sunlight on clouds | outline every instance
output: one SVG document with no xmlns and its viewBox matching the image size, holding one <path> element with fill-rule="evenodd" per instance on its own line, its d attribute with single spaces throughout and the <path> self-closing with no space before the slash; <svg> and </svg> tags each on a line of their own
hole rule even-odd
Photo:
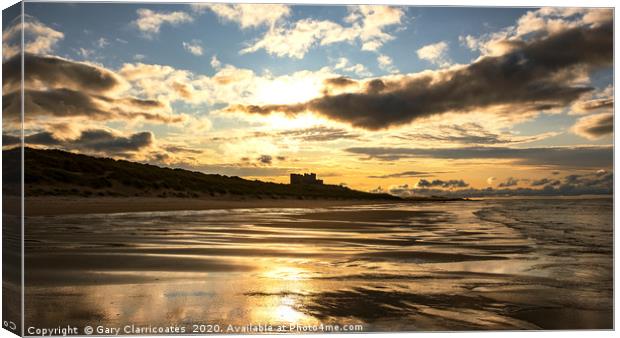
<svg viewBox="0 0 620 338">
<path fill-rule="evenodd" d="M 217 58 L 212 58 L 212 64 L 216 69 L 216 73 L 212 76 L 195 74 L 187 70 L 178 69 L 168 66 L 153 64 L 136 63 L 132 64 L 128 63 L 124 64 L 118 72 L 133 85 L 131 92 L 138 94 L 156 98 L 169 103 L 180 101 L 192 104 L 211 104 L 237 102 L 252 104 L 261 104 L 278 103 L 287 104 L 305 101 L 320 96 L 324 79 L 336 76 L 327 66 L 316 71 L 300 71 L 290 74 L 275 76 L 268 72 L 260 75 L 249 69 L 240 68 L 230 65 L 222 65 Z"/>
<path fill-rule="evenodd" d="M 399 73 L 399 70 L 394 66 L 393 61 L 389 56 L 384 54 L 380 54 L 377 58 L 377 60 L 378 64 L 381 69 L 393 74 Z"/>
<path fill-rule="evenodd" d="M 590 140 L 595 140 L 613 134 L 614 124 L 613 126 L 614 118 L 613 113 L 609 112 L 596 114 L 583 117 L 579 119 L 572 128 L 572 131 L 576 134 Z"/>
<path fill-rule="evenodd" d="M 241 158 L 246 157 L 255 157 L 264 154 L 280 154 L 282 149 L 271 140 L 267 139 L 244 139 L 236 142 L 229 142 L 217 145 L 220 155 L 220 160 L 232 162 L 240 161 Z"/>
<path fill-rule="evenodd" d="M 149 9 L 141 8 L 136 11 L 138 18 L 133 23 L 144 35 L 145 37 L 150 38 L 159 33 L 160 28 L 163 24 L 176 25 L 183 23 L 191 22 L 195 19 L 187 13 L 182 11 L 166 12 L 157 12 Z"/>
<path fill-rule="evenodd" d="M 224 21 L 237 22 L 242 29 L 255 28 L 263 25 L 271 27 L 278 21 L 283 18 L 289 16 L 291 11 L 289 5 L 279 4 L 224 4 L 220 3 L 216 4 L 201 3 L 197 3 L 191 5 L 195 12 L 202 13 L 205 9 L 209 9 Z"/>
<path fill-rule="evenodd" d="M 585 168 L 602 151 L 593 147 L 609 142 L 613 134 L 613 86 L 609 84 L 611 63 L 608 22 L 612 19 L 613 10 L 560 8 L 526 9 L 520 18 L 498 20 L 497 27 L 473 28 L 457 38 L 458 34 L 432 38 L 416 51 L 404 40 L 426 30 L 406 7 L 376 6 L 350 6 L 321 11 L 300 6 L 273 4 L 198 4 L 151 8 L 130 7 L 129 14 L 134 35 L 143 34 L 146 40 L 112 30 L 83 33 L 86 40 L 72 47 L 60 42 L 73 31 L 53 21 L 26 17 L 26 51 L 40 55 L 25 58 L 27 68 L 36 69 L 25 82 L 29 112 L 25 124 L 32 144 L 213 172 L 286 183 L 288 172 L 315 171 L 330 184 L 345 183 L 355 189 L 411 190 L 420 184 L 433 188 L 496 187 L 501 183 L 525 186 L 528 179 L 548 177 L 551 169 L 568 171 L 565 160 L 577 157 L 574 151 L 565 156 L 562 150 L 529 154 L 538 148 L 590 146 L 597 152 L 585 162 L 589 149 L 577 152 Z M 11 25 L 3 34 L 4 57 L 16 51 L 17 32 Z M 280 319 L 297 318 L 295 309 L 286 299 L 272 313 Z M 10 81 L 10 63 L 4 75 L 4 89 L 17 93 L 21 81 Z M 292 270 L 276 272 L 278 278 L 299 281 L 304 275 Z M 467 61 L 471 54 L 455 53 L 459 42 L 475 52 L 476 60 Z M 19 101 L 7 94 L 4 103 L 14 111 Z M 204 35 L 226 33 L 225 45 Z M 288 60 L 285 65 L 275 57 L 302 59 L 312 50 L 312 60 Z M 582 46 L 557 53 L 558 46 Z M 257 52 L 269 54 L 258 57 L 236 55 Z M 160 53 L 160 44 L 178 49 Z M 78 63 L 70 57 L 90 59 Z M 7 125 L 19 122 L 5 117 Z M 484 155 L 485 150 L 495 153 L 497 157 Z M 570 30 L 587 39 L 576 39 Z"/>
<path fill-rule="evenodd" d="M 534 36 L 539 38 L 557 33 L 567 29 L 573 28 L 582 25 L 588 25 L 595 26 L 603 22 L 611 20 L 613 12 L 607 9 L 597 8 L 565 8 L 546 7 L 530 11 L 518 19 L 517 24 L 492 33 L 487 33 L 477 37 L 469 35 L 459 37 L 459 41 L 470 49 L 481 53 L 481 56 L 497 56 L 506 54 L 518 48 L 521 40 Z"/>
<path fill-rule="evenodd" d="M 263 119 L 265 125 L 272 129 L 294 129 L 307 128 L 323 124 L 328 124 L 329 121 L 316 115 L 312 113 L 306 113 L 294 117 L 290 117 L 280 114 L 272 114 L 263 118 Z"/>
<path fill-rule="evenodd" d="M 309 50 L 317 45 L 322 46 L 345 42 L 352 43 L 358 40 L 361 44 L 361 49 L 365 51 L 376 51 L 385 43 L 394 39 L 394 36 L 385 31 L 388 27 L 400 24 L 405 12 L 401 7 L 360 5 L 362 6 L 349 6 L 349 15 L 343 19 L 351 26 L 345 26 L 329 20 L 319 20 L 308 18 L 272 26 L 264 36 L 256 40 L 240 51 L 240 54 L 253 53 L 263 49 L 268 53 L 280 57 L 288 57 L 302 59 Z"/>
<path fill-rule="evenodd" d="M 25 46 L 24 51 L 28 53 L 41 54 L 47 54 L 53 51 L 56 46 L 64 37 L 64 33 L 56 30 L 42 23 L 34 17 L 26 14 L 24 17 L 23 24 L 17 19 L 12 22 L 10 26 L 3 30 L 2 39 L 2 55 L 3 59 L 7 59 L 21 51 L 20 42 L 23 29 Z"/>
<path fill-rule="evenodd" d="M 448 55 L 449 45 L 444 41 L 436 43 L 427 45 L 417 50 L 417 54 L 420 59 L 428 61 L 436 65 L 443 67 L 449 66 L 452 63 Z"/>
</svg>

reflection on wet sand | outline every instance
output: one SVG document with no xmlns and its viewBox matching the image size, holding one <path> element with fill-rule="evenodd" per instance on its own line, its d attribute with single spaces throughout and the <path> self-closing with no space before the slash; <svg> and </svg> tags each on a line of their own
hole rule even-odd
<svg viewBox="0 0 620 338">
<path fill-rule="evenodd" d="M 97 215 L 34 217 L 28 219 L 26 293 L 27 325 L 41 326 L 72 325 L 180 325 L 207 323 L 223 325 L 278 324 L 363 324 L 366 331 L 494 329 L 612 328 L 612 285 L 611 200 L 585 201 L 458 202 L 441 204 L 356 206 L 321 209 L 263 209 L 191 211 Z M 549 206 L 565 214 L 580 213 L 577 224 L 570 215 L 553 215 L 553 225 L 549 226 Z"/>
</svg>

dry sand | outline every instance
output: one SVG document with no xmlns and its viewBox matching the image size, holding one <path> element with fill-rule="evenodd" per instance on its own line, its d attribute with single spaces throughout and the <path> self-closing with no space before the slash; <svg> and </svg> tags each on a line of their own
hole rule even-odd
<svg viewBox="0 0 620 338">
<path fill-rule="evenodd" d="M 211 199 L 201 198 L 192 199 L 188 198 L 126 197 L 27 197 L 25 201 L 25 212 L 26 216 L 103 213 L 141 212 L 157 211 L 192 210 L 228 209 L 263 208 L 319 208 L 337 206 L 381 204 L 386 203 L 393 203 L 396 201 L 380 200 L 332 200 L 326 199 L 322 200 L 278 199 L 249 199 L 215 198 Z"/>
</svg>

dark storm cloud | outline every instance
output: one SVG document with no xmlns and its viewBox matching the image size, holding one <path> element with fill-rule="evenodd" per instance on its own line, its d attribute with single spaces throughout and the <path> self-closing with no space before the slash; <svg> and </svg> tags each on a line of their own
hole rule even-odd
<svg viewBox="0 0 620 338">
<path fill-rule="evenodd" d="M 114 89 L 121 85 L 122 81 L 117 75 L 110 71 L 100 67 L 80 62 L 72 61 L 52 56 L 42 56 L 25 53 L 24 58 L 24 66 L 27 71 L 24 74 L 25 87 L 29 87 L 37 83 L 43 83 L 48 87 L 57 87 L 70 88 L 78 90 L 99 93 L 106 92 Z M 21 54 L 19 54 L 3 63 L 3 86 L 18 87 L 21 81 L 21 73 L 19 67 L 21 60 Z"/>
<path fill-rule="evenodd" d="M 593 88 L 572 84 L 577 71 L 590 71 L 613 65 L 613 22 L 605 22 L 595 26 L 582 26 L 566 30 L 532 42 L 523 42 L 521 47 L 505 55 L 493 57 L 485 57 L 459 69 L 422 73 L 403 77 L 400 81 L 392 81 L 376 79 L 366 85 L 366 90 L 362 92 L 328 95 L 303 103 L 288 105 L 243 106 L 237 104 L 226 109 L 231 112 L 238 111 L 255 114 L 268 114 L 274 112 L 296 114 L 307 110 L 316 112 L 335 120 L 349 123 L 355 126 L 373 130 L 409 123 L 417 119 L 447 112 L 467 112 L 502 105 L 511 107 L 515 115 L 525 110 L 534 111 L 565 107 L 585 93 L 590 92 Z"/>
<path fill-rule="evenodd" d="M 61 139 L 49 132 L 42 132 L 29 135 L 24 138 L 27 145 L 38 145 L 50 147 L 58 147 L 70 150 L 79 150 L 100 152 L 111 155 L 139 151 L 152 145 L 154 141 L 153 133 L 149 132 L 141 132 L 126 136 L 116 135 L 108 131 L 92 129 L 81 132 L 80 136 L 74 139 Z"/>
<path fill-rule="evenodd" d="M 593 146 L 591 147 L 563 147 L 529 148 L 489 147 L 439 148 L 403 148 L 381 147 L 356 147 L 345 149 L 350 153 L 368 156 L 370 158 L 387 161 L 405 158 L 431 158 L 461 160 L 478 159 L 492 159 L 513 160 L 520 164 L 566 167 L 611 167 L 613 163 L 613 148 L 609 146 Z"/>
<path fill-rule="evenodd" d="M 470 185 L 463 180 L 441 180 L 437 179 L 430 181 L 422 179 L 418 182 L 417 187 L 422 188 L 431 188 L 435 187 L 444 188 L 462 188 Z"/>
</svg>

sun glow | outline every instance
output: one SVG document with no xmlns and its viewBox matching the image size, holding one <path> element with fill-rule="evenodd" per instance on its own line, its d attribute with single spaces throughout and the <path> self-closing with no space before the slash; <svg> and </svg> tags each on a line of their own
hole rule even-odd
<svg viewBox="0 0 620 338">
<path fill-rule="evenodd" d="M 312 77 L 307 78 L 285 79 L 278 79 L 263 84 L 257 89 L 256 96 L 256 100 L 262 104 L 292 104 L 305 102 L 321 95 L 322 80 Z"/>
</svg>

